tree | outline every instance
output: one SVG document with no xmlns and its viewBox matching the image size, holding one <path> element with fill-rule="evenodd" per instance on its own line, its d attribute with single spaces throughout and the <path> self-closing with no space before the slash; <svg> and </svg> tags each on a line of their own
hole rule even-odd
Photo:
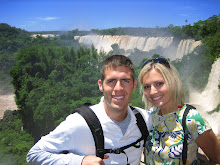
<svg viewBox="0 0 220 165">
<path fill-rule="evenodd" d="M 46 134 L 57 126 L 65 117 L 71 113 L 75 107 L 73 107 L 75 101 L 81 100 L 85 97 L 95 99 L 101 96 L 101 92 L 98 91 L 97 81 L 99 78 L 99 74 L 100 60 L 105 57 L 104 53 L 102 58 L 101 58 L 94 47 L 90 49 L 86 48 L 81 48 L 75 51 L 72 49 L 68 49 L 65 47 L 58 47 L 37 45 L 29 48 L 19 50 L 16 57 L 17 61 L 16 66 L 11 68 L 10 73 L 15 90 L 17 104 L 21 110 L 23 123 L 26 130 L 32 134 L 36 142 L 41 136 Z"/>
</svg>

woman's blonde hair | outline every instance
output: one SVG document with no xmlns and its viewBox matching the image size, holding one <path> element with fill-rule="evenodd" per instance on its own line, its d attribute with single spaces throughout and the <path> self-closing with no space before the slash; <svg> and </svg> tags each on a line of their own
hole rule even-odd
<svg viewBox="0 0 220 165">
<path fill-rule="evenodd" d="M 144 103 L 147 110 L 152 107 L 154 107 L 152 103 L 145 97 L 143 90 L 143 78 L 145 74 L 154 69 L 158 70 L 162 75 L 164 79 L 168 89 L 170 92 L 170 96 L 172 97 L 174 105 L 177 107 L 179 105 L 183 105 L 185 101 L 185 98 L 183 86 L 181 80 L 180 80 L 178 72 L 174 66 L 168 62 L 168 63 L 170 67 L 166 66 L 163 64 L 152 61 L 148 63 L 141 69 L 139 76 L 140 89 L 142 96 L 142 100 Z"/>
</svg>

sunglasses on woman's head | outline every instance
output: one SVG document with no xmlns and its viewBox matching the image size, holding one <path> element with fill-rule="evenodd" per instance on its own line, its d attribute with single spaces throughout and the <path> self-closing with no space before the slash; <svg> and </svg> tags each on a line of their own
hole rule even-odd
<svg viewBox="0 0 220 165">
<path fill-rule="evenodd" d="M 155 63 L 159 63 L 162 64 L 167 67 L 170 68 L 169 62 L 164 58 L 154 58 L 156 59 L 152 59 L 145 61 L 143 65 L 142 64 L 142 68 L 147 64 L 151 62 Z"/>
</svg>

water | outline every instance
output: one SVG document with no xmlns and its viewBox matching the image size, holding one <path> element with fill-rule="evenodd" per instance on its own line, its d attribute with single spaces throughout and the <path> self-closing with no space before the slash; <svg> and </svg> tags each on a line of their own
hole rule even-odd
<svg viewBox="0 0 220 165">
<path fill-rule="evenodd" d="M 181 40 L 177 47 L 175 46 L 174 45 L 174 38 L 172 37 L 148 37 L 132 36 L 124 35 L 120 36 L 100 35 L 88 35 L 84 36 L 75 36 L 74 39 L 79 41 L 81 43 L 87 44 L 91 46 L 93 44 L 95 48 L 99 51 L 102 50 L 106 52 L 108 52 L 112 50 L 111 44 L 118 44 L 119 48 L 125 50 L 125 55 L 129 55 L 135 49 L 139 49 L 140 51 L 144 51 L 148 52 L 151 50 L 157 49 L 159 47 L 165 48 L 169 48 L 170 49 L 165 50 L 169 52 L 164 52 L 163 56 L 172 60 L 174 60 L 177 58 L 181 59 L 183 56 L 187 54 L 192 52 L 197 46 L 201 45 L 202 41 L 196 41 L 191 39 Z"/>
<path fill-rule="evenodd" d="M 220 117 L 220 113 L 214 112 L 216 113 L 210 114 L 206 113 L 210 111 L 211 111 L 217 107 L 220 102 L 220 89 L 218 89 L 218 85 L 220 85 L 220 58 L 218 58 L 214 63 L 212 66 L 212 69 L 210 74 L 209 77 L 208 83 L 206 87 L 202 93 L 200 93 L 196 91 L 191 92 L 189 98 L 190 105 L 191 104 L 195 106 L 203 117 L 208 121 L 213 130 L 216 135 L 219 135 L 220 133 L 220 120 L 219 122 Z"/>
</svg>

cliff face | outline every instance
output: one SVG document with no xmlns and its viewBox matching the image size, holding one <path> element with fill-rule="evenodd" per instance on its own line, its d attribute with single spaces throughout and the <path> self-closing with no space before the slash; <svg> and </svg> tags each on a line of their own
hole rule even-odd
<svg viewBox="0 0 220 165">
<path fill-rule="evenodd" d="M 111 46 L 114 44 L 118 45 L 119 49 L 123 49 L 125 51 L 125 55 L 130 55 L 136 49 L 137 49 L 144 52 L 148 52 L 154 50 L 154 54 L 155 52 L 157 53 L 172 60 L 174 60 L 178 58 L 180 59 L 185 55 L 193 51 L 197 46 L 201 44 L 201 41 L 196 41 L 191 39 L 183 40 L 182 40 L 178 43 L 174 43 L 174 38 L 172 37 L 149 37 L 127 36 L 121 36 L 99 35 L 88 35 L 86 36 L 75 36 L 74 39 L 79 41 L 79 43 L 81 43 L 85 44 L 89 46 L 94 45 L 95 48 L 99 51 L 103 51 L 108 52 L 112 50 L 113 50 Z M 160 48 L 159 52 L 155 51 Z"/>
</svg>

